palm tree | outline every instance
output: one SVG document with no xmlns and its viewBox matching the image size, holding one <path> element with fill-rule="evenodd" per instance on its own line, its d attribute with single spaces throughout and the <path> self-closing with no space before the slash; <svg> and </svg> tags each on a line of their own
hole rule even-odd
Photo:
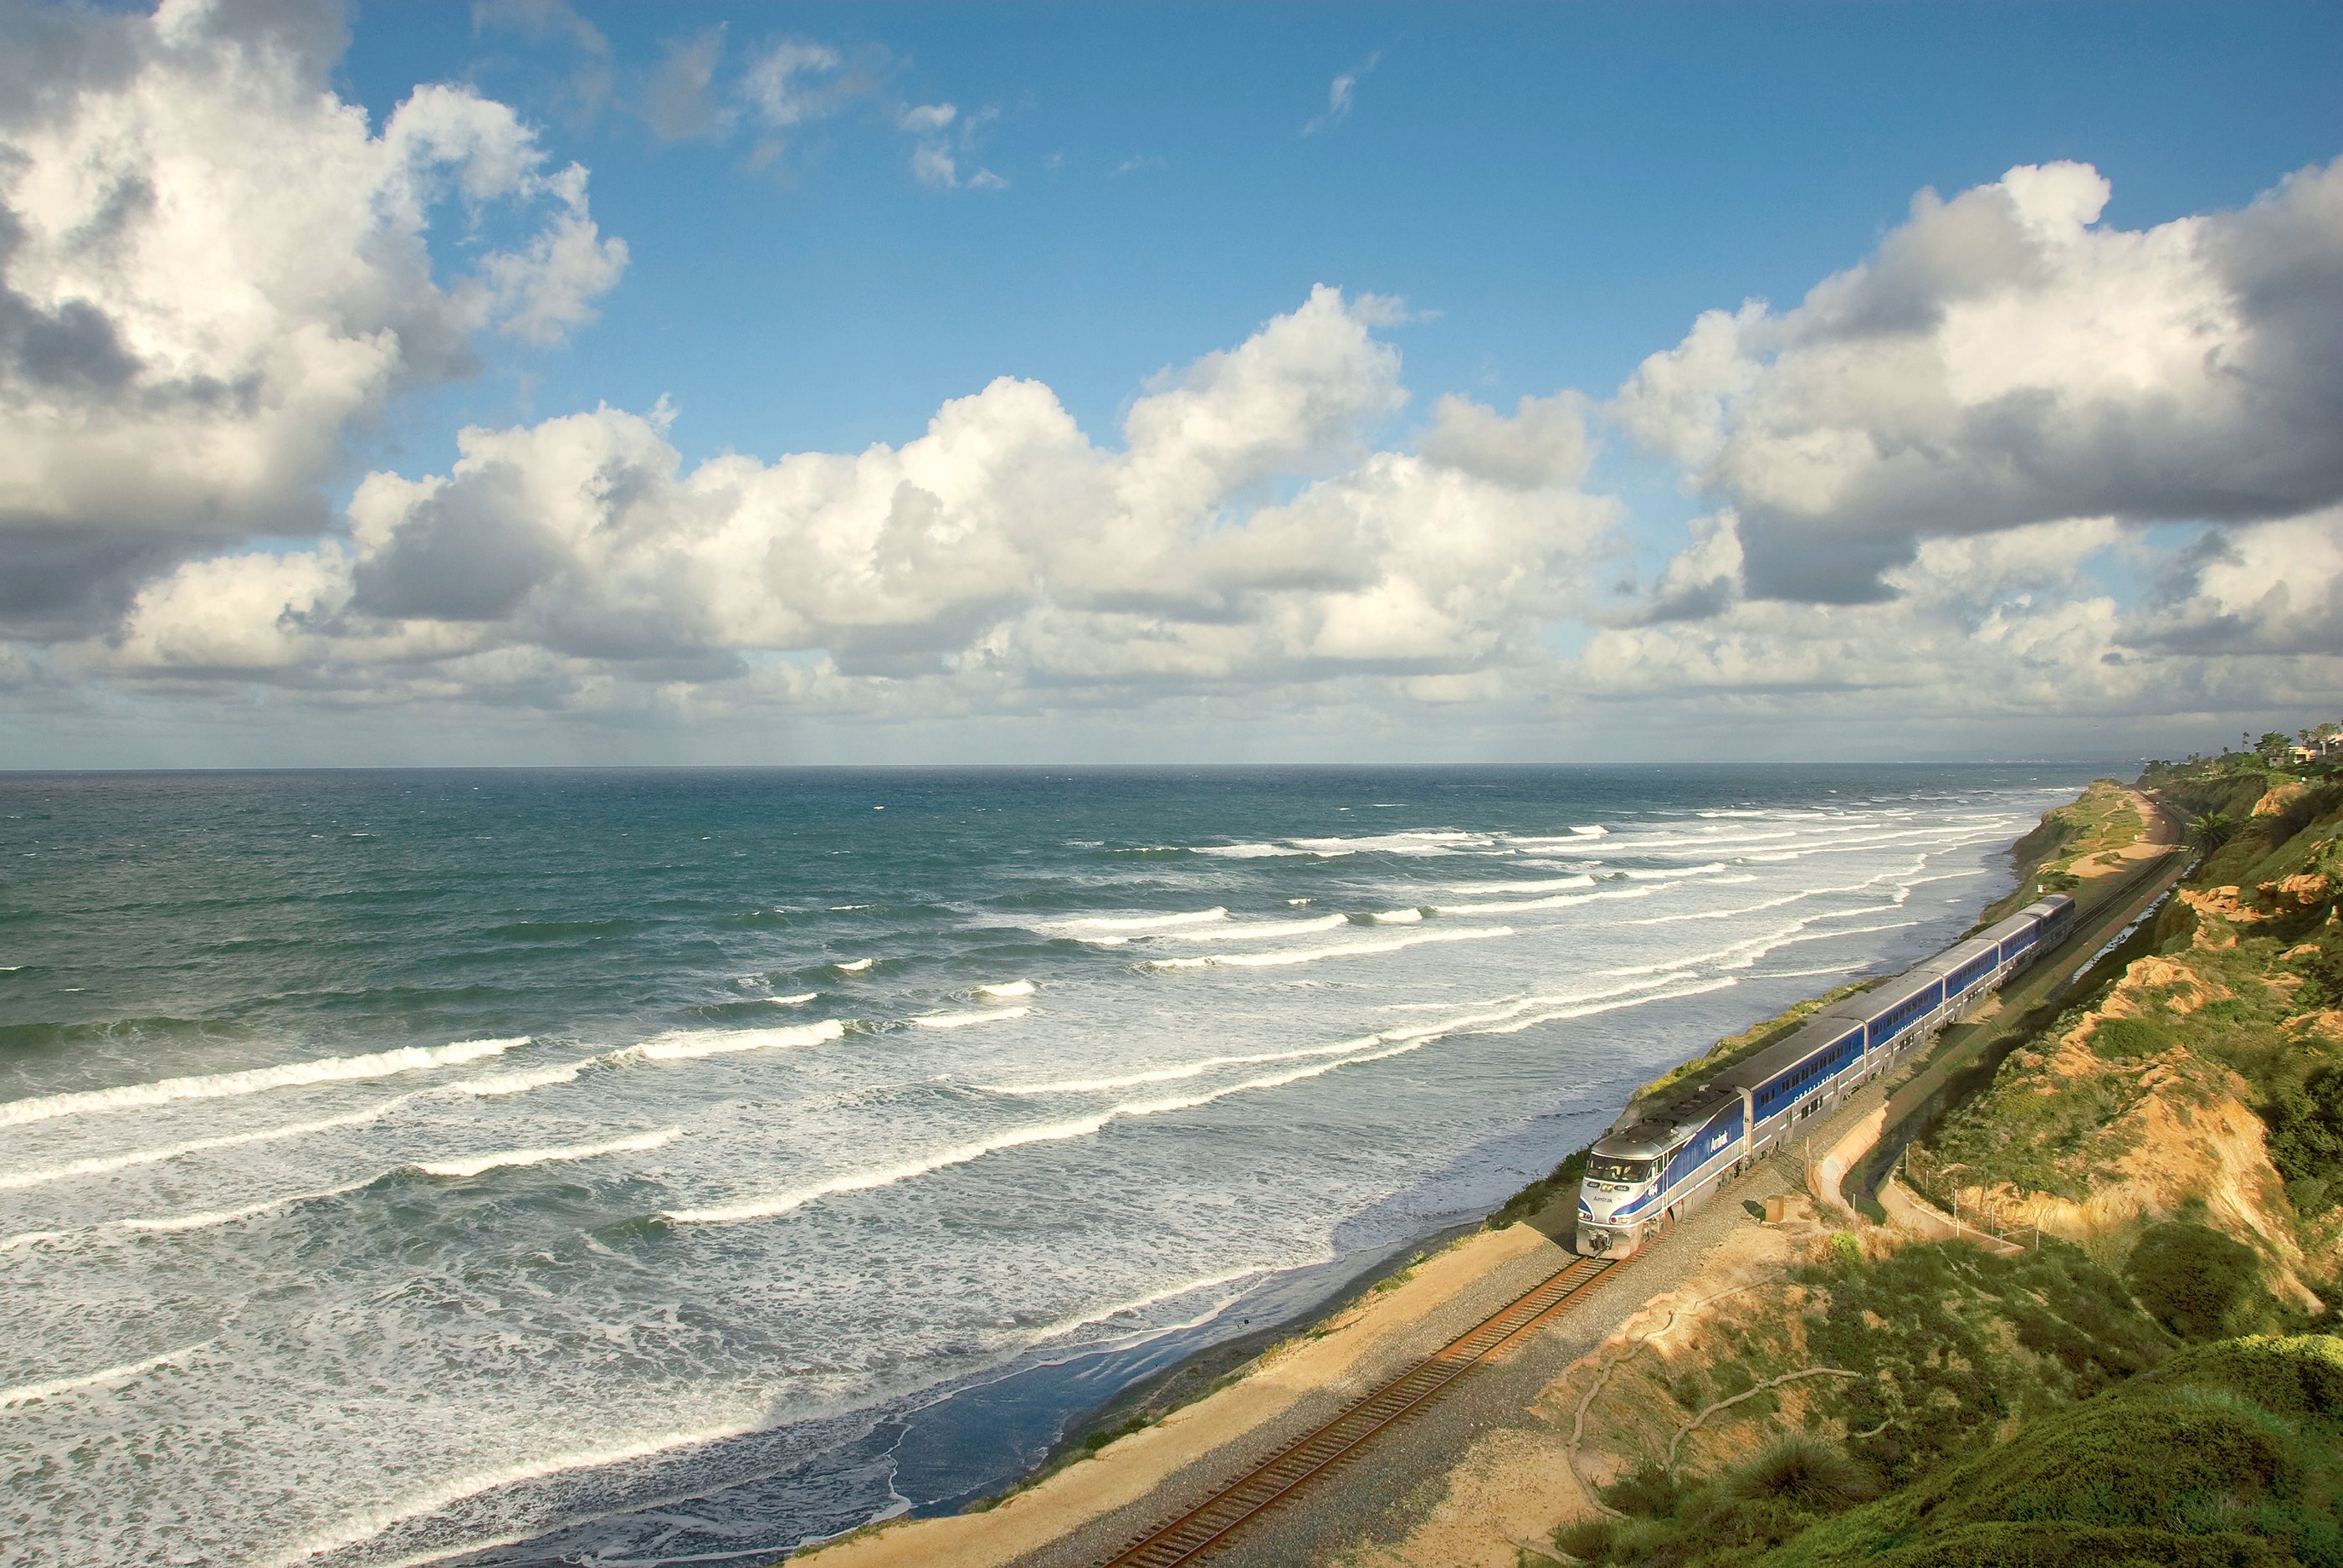
<svg viewBox="0 0 2343 1568">
<path fill-rule="evenodd" d="M 2207 851 L 2216 849 L 2234 837 L 2237 829 L 2237 822 L 2226 812 L 2207 811 L 2193 819 L 2188 825 L 2189 833 Z"/>
</svg>

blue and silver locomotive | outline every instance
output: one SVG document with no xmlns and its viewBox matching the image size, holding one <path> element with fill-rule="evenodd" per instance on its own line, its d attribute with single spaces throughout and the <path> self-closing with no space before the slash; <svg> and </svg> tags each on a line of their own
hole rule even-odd
<svg viewBox="0 0 2343 1568">
<path fill-rule="evenodd" d="M 1634 1105 L 1593 1146 L 1577 1210 L 1576 1249 L 1582 1254 L 1616 1259 L 1631 1254 L 1651 1230 L 1690 1211 L 1750 1162 L 1780 1146 L 1795 1127 L 1892 1067 L 2070 932 L 2077 913 L 2074 900 L 2061 893 L 2044 899 L 1892 980 L 1822 1009 L 1787 1038 L 1673 1098 Z"/>
</svg>

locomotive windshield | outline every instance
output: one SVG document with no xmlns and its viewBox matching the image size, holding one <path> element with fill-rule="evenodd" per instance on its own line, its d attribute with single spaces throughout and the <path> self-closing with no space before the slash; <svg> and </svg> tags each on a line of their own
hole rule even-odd
<svg viewBox="0 0 2343 1568">
<path fill-rule="evenodd" d="M 1628 1160 L 1594 1156 L 1590 1159 L 1588 1171 L 1590 1178 L 1598 1181 L 1623 1183 L 1636 1183 L 1647 1180 L 1652 1174 L 1654 1162 L 1647 1160 Z"/>
</svg>

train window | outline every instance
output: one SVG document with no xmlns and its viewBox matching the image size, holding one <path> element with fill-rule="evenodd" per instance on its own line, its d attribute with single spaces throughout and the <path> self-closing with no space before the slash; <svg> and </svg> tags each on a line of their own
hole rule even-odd
<svg viewBox="0 0 2343 1568">
<path fill-rule="evenodd" d="M 1645 1181 L 1652 1175 L 1654 1162 L 1650 1161 L 1630 1161 L 1597 1156 L 1589 1159 L 1588 1174 L 1592 1180 L 1623 1183 L 1636 1183 Z"/>
</svg>

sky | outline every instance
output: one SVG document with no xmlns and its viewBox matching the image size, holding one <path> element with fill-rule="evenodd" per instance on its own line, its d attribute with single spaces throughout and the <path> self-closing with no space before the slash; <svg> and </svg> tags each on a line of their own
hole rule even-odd
<svg viewBox="0 0 2343 1568">
<path fill-rule="evenodd" d="M 2104 759 L 2178 754 L 2343 712 L 2343 11 L 2318 5 L 608 5 L 541 0 L 369 6 L 277 0 L 100 6 L 0 3 L 0 766 Z"/>
</svg>

